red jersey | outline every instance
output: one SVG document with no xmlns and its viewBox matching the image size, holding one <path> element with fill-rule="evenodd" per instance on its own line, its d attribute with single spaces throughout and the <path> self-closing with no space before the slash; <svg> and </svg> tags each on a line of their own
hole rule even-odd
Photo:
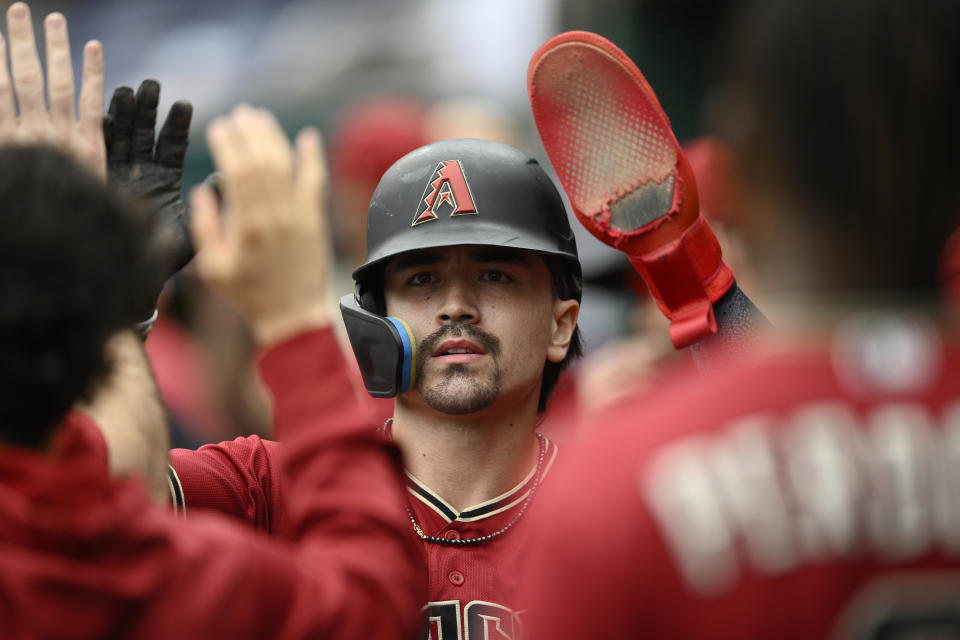
<svg viewBox="0 0 960 640">
<path fill-rule="evenodd" d="M 568 464 L 541 496 L 528 563 L 529 627 L 534 638 L 711 638 L 764 639 L 960 637 L 960 379 L 960 351 L 922 323 L 886 316 L 844 324 L 830 346 L 799 348 L 736 364 L 707 378 L 688 379 L 656 394 L 630 400 L 596 420 L 610 427 L 565 459 Z"/>
<path fill-rule="evenodd" d="M 447 640 L 459 638 L 520 638 L 521 620 L 515 597 L 520 577 L 517 568 L 525 547 L 527 509 L 540 482 L 546 478 L 557 454 L 557 446 L 545 437 L 541 442 L 542 457 L 522 482 L 508 492 L 459 513 L 418 480 L 408 475 L 408 506 L 423 534 L 449 540 L 492 537 L 474 545 L 446 544 L 420 539 L 409 517 L 405 523 L 408 540 L 422 549 L 421 568 L 425 565 L 429 576 L 428 597 L 417 605 L 427 620 L 427 640 Z M 171 451 L 171 478 L 177 509 L 185 509 L 188 521 L 195 511 L 213 509 L 243 520 L 259 528 L 273 532 L 286 518 L 288 499 L 281 461 L 283 453 L 279 444 L 255 436 L 203 447 L 195 451 L 179 449 Z M 339 352 L 330 354 L 323 374 L 331 380 L 350 380 Z M 406 501 L 399 499 L 396 506 L 401 507 Z"/>
<path fill-rule="evenodd" d="M 489 638 L 518 639 L 522 637 L 522 609 L 518 607 L 517 596 L 521 577 L 518 570 L 528 544 L 528 528 L 524 517 L 543 481 L 547 476 L 557 455 L 557 445 L 542 437 L 542 459 L 517 486 L 502 495 L 459 512 L 414 477 L 408 474 L 409 506 L 421 532 L 426 536 L 450 540 L 450 544 L 422 539 L 429 576 L 428 591 L 429 602 L 423 609 L 428 620 L 427 640 L 485 640 Z M 456 544 L 457 540 L 479 539 L 486 536 L 491 538 L 475 544 Z"/>
<path fill-rule="evenodd" d="M 219 517 L 192 513 L 185 522 L 153 504 L 139 481 L 108 477 L 104 441 L 95 426 L 82 414 L 71 414 L 57 433 L 57 444 L 50 453 L 0 446 L 0 634 L 5 638 L 335 638 L 408 637 L 420 623 L 416 613 L 425 588 L 418 546 L 409 539 L 409 520 L 400 505 L 404 495 L 393 447 L 383 442 L 339 385 L 318 386 L 324 362 L 317 357 L 333 339 L 329 331 L 307 333 L 270 350 L 261 361 L 261 373 L 275 395 L 276 428 L 285 445 L 284 473 L 288 481 L 287 514 L 271 540 Z"/>
</svg>

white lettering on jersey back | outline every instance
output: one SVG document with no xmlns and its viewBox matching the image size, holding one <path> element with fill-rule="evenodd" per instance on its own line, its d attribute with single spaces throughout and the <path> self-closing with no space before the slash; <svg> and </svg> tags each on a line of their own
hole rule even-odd
<svg viewBox="0 0 960 640">
<path fill-rule="evenodd" d="M 857 469 L 856 453 L 859 447 L 859 434 L 854 413 L 848 408 L 839 404 L 824 404 L 799 411 L 783 435 L 783 449 L 791 453 L 785 457 L 785 472 L 796 503 L 795 530 L 803 557 L 809 561 L 823 560 L 850 553 L 855 546 L 858 529 L 856 505 L 862 494 L 862 487 Z"/>
<path fill-rule="evenodd" d="M 930 416 L 924 407 L 905 405 L 887 405 L 870 414 L 867 432 L 872 450 L 869 456 L 871 474 L 867 504 L 868 529 L 871 548 L 892 560 L 906 560 L 921 554 L 930 546 L 932 527 L 931 508 L 932 488 L 930 443 L 933 439 Z"/>
<path fill-rule="evenodd" d="M 939 455 L 934 458 L 935 470 L 934 497 L 933 495 L 935 526 L 937 536 L 946 552 L 960 556 L 960 502 L 957 498 L 960 494 L 960 401 L 949 407 L 944 413 L 943 432 L 939 446 Z"/>
<path fill-rule="evenodd" d="M 782 491 L 772 443 L 768 434 L 769 429 L 768 418 L 761 416 L 751 416 L 737 421 L 716 442 L 707 458 L 724 510 L 732 519 L 735 529 L 744 534 L 747 553 L 754 564 L 766 573 L 773 575 L 790 569 L 795 563 L 796 550 L 788 528 L 792 526 Z"/>
<path fill-rule="evenodd" d="M 667 446 L 654 460 L 643 487 L 646 498 L 658 520 L 686 581 L 697 591 L 710 594 L 724 590 L 737 576 L 737 559 L 734 547 L 733 530 L 719 502 L 719 497 L 706 464 L 710 444 L 706 440 L 690 438 Z"/>
<path fill-rule="evenodd" d="M 960 504 L 950 496 L 960 495 L 960 402 L 945 412 L 940 429 L 927 409 L 919 404 L 891 403 L 877 407 L 862 419 L 841 403 L 829 402 L 802 407 L 786 418 L 783 428 L 776 428 L 770 416 L 756 415 L 738 419 L 715 435 L 690 437 L 669 444 L 655 453 L 640 481 L 641 492 L 662 532 L 680 572 L 692 591 L 708 596 L 727 590 L 737 579 L 742 565 L 750 565 L 759 575 L 774 576 L 804 563 L 875 554 L 880 560 L 901 561 L 919 557 L 936 545 L 944 551 L 960 554 Z"/>
</svg>

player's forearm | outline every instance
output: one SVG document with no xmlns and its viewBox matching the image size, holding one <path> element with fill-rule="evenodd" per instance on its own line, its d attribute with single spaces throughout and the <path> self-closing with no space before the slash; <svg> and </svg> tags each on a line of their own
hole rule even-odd
<svg viewBox="0 0 960 640">
<path fill-rule="evenodd" d="M 114 367 L 108 377 L 96 391 L 92 401 L 76 407 L 91 416 L 102 432 L 107 445 L 110 470 L 113 475 L 134 475 L 142 478 L 157 501 L 165 501 L 169 493 L 167 482 L 167 454 L 169 447 L 169 431 L 163 406 L 140 338 L 131 331 L 125 331 L 112 339 L 107 348 Z"/>
<path fill-rule="evenodd" d="M 735 281 L 728 291 L 712 306 L 717 325 L 717 333 L 690 346 L 691 353 L 698 366 L 702 369 L 709 368 L 712 364 L 728 357 L 746 354 L 751 347 L 755 345 L 763 332 L 771 326 L 768 320 L 740 288 Z"/>
<path fill-rule="evenodd" d="M 195 189 L 191 196 L 192 226 L 198 271 L 236 307 L 266 351 L 260 361 L 260 373 L 274 397 L 275 432 L 284 445 L 284 482 L 288 484 L 286 513 L 278 532 L 298 546 L 301 570 L 293 603 L 313 626 L 286 626 L 275 630 L 275 637 L 398 637 L 414 630 L 425 587 L 418 542 L 409 531 L 399 459 L 360 410 L 331 328 L 316 329 L 330 321 L 324 310 L 329 252 L 323 212 L 325 175 L 320 137 L 315 130 L 301 131 L 292 149 L 277 121 L 267 112 L 240 105 L 228 117 L 216 119 L 208 128 L 207 141 L 222 179 L 224 209 L 209 186 Z"/>
<path fill-rule="evenodd" d="M 413 621 L 426 593 L 421 553 L 402 505 L 406 502 L 398 456 L 394 446 L 382 437 L 357 400 L 332 329 L 306 332 L 270 349 L 259 362 L 263 378 L 274 397 L 276 431 L 284 446 L 284 471 L 288 489 L 286 511 L 280 534 L 300 543 L 304 561 L 313 563 L 326 582 L 324 590 L 329 595 L 323 606 L 340 612 L 336 637 L 385 637 L 396 632 L 397 622 Z"/>
</svg>

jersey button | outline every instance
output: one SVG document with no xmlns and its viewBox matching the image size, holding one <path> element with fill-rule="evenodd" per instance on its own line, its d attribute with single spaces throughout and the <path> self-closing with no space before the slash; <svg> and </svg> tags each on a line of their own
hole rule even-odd
<svg viewBox="0 0 960 640">
<path fill-rule="evenodd" d="M 449 573 L 448 578 L 451 583 L 455 586 L 461 586 L 465 581 L 465 577 L 459 570 L 454 570 Z"/>
<path fill-rule="evenodd" d="M 459 540 L 461 536 L 456 530 L 448 530 L 444 536 L 447 540 Z"/>
</svg>

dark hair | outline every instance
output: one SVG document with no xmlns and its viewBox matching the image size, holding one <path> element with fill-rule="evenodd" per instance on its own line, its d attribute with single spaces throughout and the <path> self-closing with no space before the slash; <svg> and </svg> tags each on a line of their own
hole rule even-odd
<svg viewBox="0 0 960 640">
<path fill-rule="evenodd" d="M 160 269 L 149 251 L 151 231 L 144 219 L 129 212 L 96 178 L 51 147 L 8 147 L 0 149 L 0 308 L 0 440 L 11 444 L 41 448 L 75 401 L 90 394 L 110 367 L 103 350 L 107 339 L 118 330 L 142 320 L 137 311 L 143 308 L 142 296 Z"/>
<path fill-rule="evenodd" d="M 800 233 L 793 243 L 813 241 L 796 249 L 823 265 L 822 288 L 934 289 L 940 248 L 957 221 L 958 193 L 956 186 L 960 140 L 957 111 L 960 98 L 960 4 L 954 0 L 767 0 L 751 4 L 732 36 L 718 122 L 738 152 L 749 189 L 772 189 L 774 208 L 784 204 L 800 216 L 780 223 L 793 224 Z M 778 242 L 773 250 L 789 250 Z M 780 211 L 763 212 L 775 217 Z"/>
<path fill-rule="evenodd" d="M 579 265 L 573 266 L 569 260 L 550 256 L 544 256 L 544 260 L 551 275 L 551 281 L 554 295 L 560 300 L 575 299 L 579 302 L 582 297 L 583 281 Z M 550 396 L 555 388 L 563 371 L 568 368 L 570 364 L 582 356 L 583 352 L 582 337 L 579 326 L 575 326 L 566 356 L 561 362 L 555 363 L 548 360 L 544 367 L 538 405 L 538 413 L 544 413 Z"/>
</svg>

